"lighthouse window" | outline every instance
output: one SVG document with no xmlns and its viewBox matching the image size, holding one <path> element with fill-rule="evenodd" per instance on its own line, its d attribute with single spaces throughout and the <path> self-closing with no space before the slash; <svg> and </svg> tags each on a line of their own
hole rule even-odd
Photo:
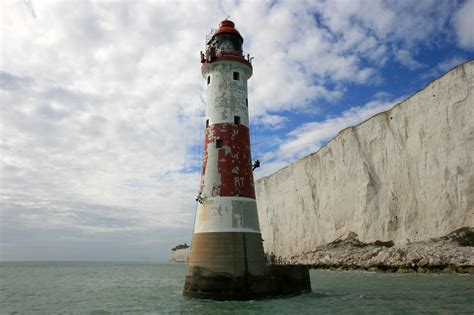
<svg viewBox="0 0 474 315">
<path fill-rule="evenodd" d="M 234 116 L 234 124 L 240 124 L 240 116 Z"/>
<path fill-rule="evenodd" d="M 223 140 L 221 139 L 216 139 L 216 148 L 222 148 L 223 144 Z"/>
<path fill-rule="evenodd" d="M 245 99 L 246 105 L 247 108 L 248 106 L 248 98 Z"/>
<path fill-rule="evenodd" d="M 233 79 L 238 81 L 239 79 L 240 81 L 240 73 L 235 71 L 233 73 Z"/>
<path fill-rule="evenodd" d="M 207 78 L 207 84 L 209 85 L 211 81 L 211 77 L 210 74 Z"/>
<path fill-rule="evenodd" d="M 209 119 L 206 119 L 206 128 L 209 127 Z"/>
</svg>

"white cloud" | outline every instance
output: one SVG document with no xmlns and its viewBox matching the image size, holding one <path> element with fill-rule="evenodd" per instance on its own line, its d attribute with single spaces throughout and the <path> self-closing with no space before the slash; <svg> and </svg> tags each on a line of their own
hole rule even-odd
<svg viewBox="0 0 474 315">
<path fill-rule="evenodd" d="M 287 119 L 287 118 L 281 115 L 267 114 L 263 116 L 258 118 L 259 122 L 259 125 L 261 125 L 265 128 L 272 129 L 277 129 L 282 128 L 284 123 Z"/>
<path fill-rule="evenodd" d="M 52 234 L 57 227 L 99 232 L 127 233 L 129 228 L 96 227 L 96 223 L 104 220 L 110 223 L 114 218 L 104 214 L 105 209 L 122 209 L 130 219 L 127 224 L 136 225 L 138 229 L 168 229 L 186 225 L 188 233 L 180 239 L 189 239 L 199 178 L 197 173 L 182 174 L 183 168 L 199 165 L 199 159 L 184 151 L 198 141 L 203 104 L 200 100 L 202 89 L 198 58 L 203 36 L 209 27 L 206 18 L 191 19 L 182 3 L 136 3 L 34 2 L 36 19 L 19 2 L 2 4 L 5 18 L 2 22 L 1 96 L 2 126 L 1 134 L 2 166 L 2 194 L 8 197 L 25 199 L 36 219 L 16 213 L 17 205 L 9 212 L 2 208 L 2 216 L 17 216 L 8 228 L 23 231 L 22 224 L 38 222 L 33 231 L 49 227 Z M 86 221 L 68 220 L 44 210 L 55 205 L 65 213 L 64 203 L 79 208 L 89 204 L 105 219 L 99 219 L 87 211 L 75 214 Z M 204 10 L 196 3 L 193 13 Z M 7 224 L 2 219 L 2 238 Z M 133 224 L 133 218 L 139 216 L 140 220 Z M 83 241 L 89 237 L 85 234 L 81 234 Z M 37 203 L 38 198 L 47 203 Z"/>
<path fill-rule="evenodd" d="M 474 49 L 474 0 L 467 0 L 462 6 L 456 13 L 454 17 L 454 24 L 457 32 L 458 44 L 460 47 L 472 50 Z"/>
<path fill-rule="evenodd" d="M 404 49 L 399 49 L 395 54 L 396 58 L 401 64 L 405 66 L 411 70 L 414 70 L 419 68 L 422 67 L 422 64 L 414 59 L 409 51 Z"/>
</svg>

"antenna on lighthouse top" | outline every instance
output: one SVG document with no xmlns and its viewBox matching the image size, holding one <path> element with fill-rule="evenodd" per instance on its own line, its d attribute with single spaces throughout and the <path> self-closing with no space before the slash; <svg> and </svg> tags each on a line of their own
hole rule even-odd
<svg viewBox="0 0 474 315">
<path fill-rule="evenodd" d="M 229 14 L 224 20 L 229 20 L 230 16 Z"/>
</svg>

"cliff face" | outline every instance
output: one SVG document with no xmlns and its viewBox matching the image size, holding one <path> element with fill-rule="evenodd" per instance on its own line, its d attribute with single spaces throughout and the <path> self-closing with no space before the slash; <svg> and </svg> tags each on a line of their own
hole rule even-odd
<svg viewBox="0 0 474 315">
<path fill-rule="evenodd" d="M 452 70 L 419 92 L 385 112 L 378 114 L 357 126 L 345 129 L 317 152 L 304 158 L 277 172 L 256 182 L 258 209 L 265 249 L 288 259 L 312 251 L 318 246 L 329 243 L 350 232 L 356 233 L 362 242 L 392 241 L 397 245 L 443 236 L 458 228 L 474 226 L 474 66 L 473 60 Z"/>
<path fill-rule="evenodd" d="M 187 263 L 189 259 L 190 251 L 190 247 L 186 247 L 188 248 L 182 248 L 176 249 L 171 251 L 171 261 L 181 263 Z"/>
</svg>

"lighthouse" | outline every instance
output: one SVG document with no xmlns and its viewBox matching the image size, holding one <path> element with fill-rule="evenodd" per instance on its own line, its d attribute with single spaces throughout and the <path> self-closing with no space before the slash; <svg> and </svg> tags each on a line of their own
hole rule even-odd
<svg viewBox="0 0 474 315">
<path fill-rule="evenodd" d="M 201 52 L 201 71 L 207 88 L 206 97 L 205 136 L 201 180 L 197 198 L 198 202 L 188 269 L 183 293 L 185 297 L 220 300 L 245 300 L 259 298 L 274 294 L 284 294 L 285 280 L 281 280 L 281 276 L 298 281 L 308 273 L 299 267 L 296 273 L 283 266 L 277 270 L 266 265 L 258 217 L 253 175 L 250 140 L 247 81 L 252 77 L 251 57 L 242 52 L 243 38 L 231 20 L 223 20 L 219 26 L 206 40 L 205 53 Z M 310 282 L 308 274 L 304 281 Z M 301 286 L 297 283 L 298 293 Z"/>
<path fill-rule="evenodd" d="M 259 224 L 255 195 L 250 144 L 247 82 L 252 75 L 251 57 L 244 55 L 242 49 L 243 39 L 232 21 L 225 20 L 220 23 L 219 27 L 207 40 L 205 53 L 201 53 L 202 75 L 207 85 L 204 150 L 201 181 L 198 196 L 198 202 L 187 278 L 184 292 L 184 296 L 220 299 L 241 299 L 262 295 L 266 292 L 264 251 Z"/>
</svg>

